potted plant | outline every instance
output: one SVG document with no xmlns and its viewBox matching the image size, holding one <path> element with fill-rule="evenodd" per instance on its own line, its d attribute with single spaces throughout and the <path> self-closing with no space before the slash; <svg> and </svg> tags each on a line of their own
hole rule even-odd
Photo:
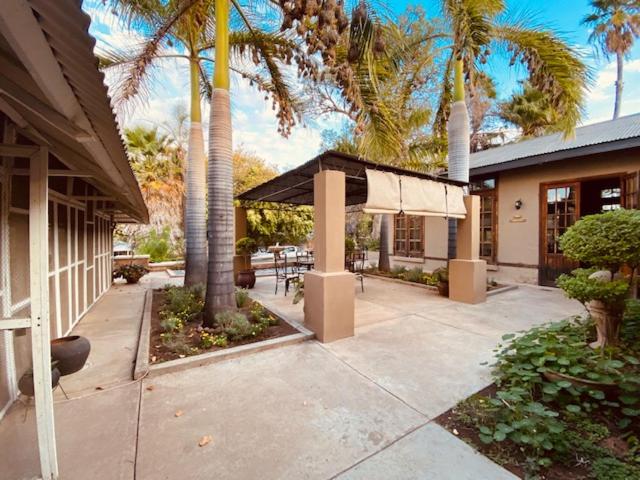
<svg viewBox="0 0 640 480">
<path fill-rule="evenodd" d="M 256 241 L 248 237 L 243 237 L 236 242 L 236 253 L 241 259 L 241 266 L 236 279 L 236 286 L 243 288 L 250 289 L 254 287 L 256 280 L 255 271 L 251 266 L 251 255 L 256 249 Z"/>
<path fill-rule="evenodd" d="M 76 372 L 82 369 L 85 364 L 90 352 L 90 343 L 87 338 L 75 335 L 55 339 L 51 341 L 51 354 L 52 360 L 57 362 L 57 367 L 62 376 L 68 375 Z"/>
<path fill-rule="evenodd" d="M 432 276 L 436 283 L 437 288 L 440 295 L 445 297 L 449 297 L 449 279 L 448 268 L 442 267 L 433 271 Z"/>
<path fill-rule="evenodd" d="M 18 388 L 21 393 L 27 396 L 34 396 L 34 384 L 33 371 L 30 367 L 22 376 L 18 382 Z M 57 362 L 53 361 L 51 364 L 51 389 L 55 388 L 58 384 L 61 376 L 61 374 L 57 366 Z"/>
<path fill-rule="evenodd" d="M 629 294 L 635 273 L 640 265 L 640 211 L 619 209 L 610 212 L 586 216 L 570 227 L 560 239 L 560 246 L 565 256 L 591 268 L 576 269 L 571 275 L 561 275 L 556 283 L 564 290 L 568 297 L 576 299 L 583 303 L 596 324 L 597 334 L 597 341 L 592 344 L 593 348 L 617 344 L 624 311 L 625 299 Z M 625 268 L 631 274 L 624 274 Z"/>
<path fill-rule="evenodd" d="M 136 284 L 144 275 L 148 273 L 148 269 L 141 265 L 133 264 L 126 265 L 122 265 L 114 270 L 114 278 L 123 277 L 128 284 Z"/>
</svg>

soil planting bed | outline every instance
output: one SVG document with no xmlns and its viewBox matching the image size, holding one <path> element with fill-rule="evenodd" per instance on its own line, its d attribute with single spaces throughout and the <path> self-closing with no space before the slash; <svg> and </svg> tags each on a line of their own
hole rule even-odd
<svg viewBox="0 0 640 480">
<path fill-rule="evenodd" d="M 163 344 L 161 335 L 163 331 L 160 325 L 160 318 L 159 313 L 165 301 L 166 292 L 160 289 L 153 291 L 152 309 L 151 314 L 149 357 L 150 364 L 156 364 L 185 357 L 223 350 L 238 346 L 291 335 L 299 333 L 294 327 L 276 315 L 272 314 L 278 320 L 278 324 L 267 327 L 261 334 L 238 341 L 229 340 L 226 347 L 213 346 L 206 348 L 200 347 L 200 334 L 202 330 L 201 320 L 188 323 L 184 326 L 185 345 L 189 348 L 189 353 L 180 353 L 173 351 Z M 247 306 L 237 311 L 247 314 L 254 302 L 250 302 Z"/>
</svg>

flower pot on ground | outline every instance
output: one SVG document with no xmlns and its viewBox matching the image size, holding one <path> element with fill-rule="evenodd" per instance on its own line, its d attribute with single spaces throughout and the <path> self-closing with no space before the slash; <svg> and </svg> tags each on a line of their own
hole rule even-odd
<svg viewBox="0 0 640 480">
<path fill-rule="evenodd" d="M 77 372 L 83 368 L 90 353 L 90 343 L 87 338 L 80 336 L 68 336 L 60 338 L 51 341 L 51 354 L 52 360 L 57 362 L 56 366 L 63 376 Z"/>
<path fill-rule="evenodd" d="M 432 274 L 432 278 L 437 281 L 437 288 L 440 295 L 445 297 L 449 297 L 449 276 L 447 268 L 442 267 L 434 270 Z"/>
<path fill-rule="evenodd" d="M 123 265 L 114 270 L 113 278 L 117 278 L 121 277 L 125 279 L 128 284 L 134 284 L 138 283 L 141 278 L 148 273 L 148 269 L 141 265 L 133 264 Z"/>
<path fill-rule="evenodd" d="M 256 242 L 252 239 L 248 237 L 243 237 L 236 242 L 236 253 L 241 259 L 241 267 L 237 275 L 235 285 L 241 288 L 252 289 L 255 285 L 256 279 L 255 270 L 251 268 L 251 255 L 256 249 Z"/>
<path fill-rule="evenodd" d="M 28 371 L 24 373 L 18 382 L 18 388 L 21 393 L 27 396 L 34 396 L 34 381 L 32 368 L 28 370 Z M 52 363 L 51 376 L 52 381 L 51 386 L 52 389 L 58 385 L 61 375 L 60 371 L 54 363 L 56 362 Z"/>
</svg>

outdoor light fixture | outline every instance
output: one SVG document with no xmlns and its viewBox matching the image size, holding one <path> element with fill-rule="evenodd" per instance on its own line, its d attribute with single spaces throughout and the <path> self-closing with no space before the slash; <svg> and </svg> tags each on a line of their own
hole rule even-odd
<svg viewBox="0 0 640 480">
<path fill-rule="evenodd" d="M 516 210 L 520 210 L 522 208 L 523 204 L 522 200 L 521 199 L 517 199 L 519 200 L 516 200 L 515 205 Z"/>
</svg>

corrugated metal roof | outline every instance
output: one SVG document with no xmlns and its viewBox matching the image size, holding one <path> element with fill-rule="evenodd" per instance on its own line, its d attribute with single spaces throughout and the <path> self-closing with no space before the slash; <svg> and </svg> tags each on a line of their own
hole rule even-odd
<svg viewBox="0 0 640 480">
<path fill-rule="evenodd" d="M 28 0 L 31 6 L 65 77 L 98 138 L 108 153 L 113 163 L 129 188 L 129 192 L 124 192 L 128 198 L 128 205 L 143 221 L 148 219 L 147 210 L 127 157 L 126 150 L 104 81 L 104 75 L 98 68 L 98 61 L 93 52 L 95 40 L 89 33 L 90 17 L 81 10 L 82 0 Z"/>
<path fill-rule="evenodd" d="M 476 169 L 490 170 L 490 167 L 532 157 L 539 157 L 551 154 L 631 139 L 640 139 L 640 114 L 634 114 L 613 120 L 597 123 L 576 128 L 574 138 L 564 139 L 561 133 L 553 134 L 482 151 L 471 154 L 470 159 L 471 174 Z M 561 156 L 553 159 L 560 160 Z"/>
</svg>

